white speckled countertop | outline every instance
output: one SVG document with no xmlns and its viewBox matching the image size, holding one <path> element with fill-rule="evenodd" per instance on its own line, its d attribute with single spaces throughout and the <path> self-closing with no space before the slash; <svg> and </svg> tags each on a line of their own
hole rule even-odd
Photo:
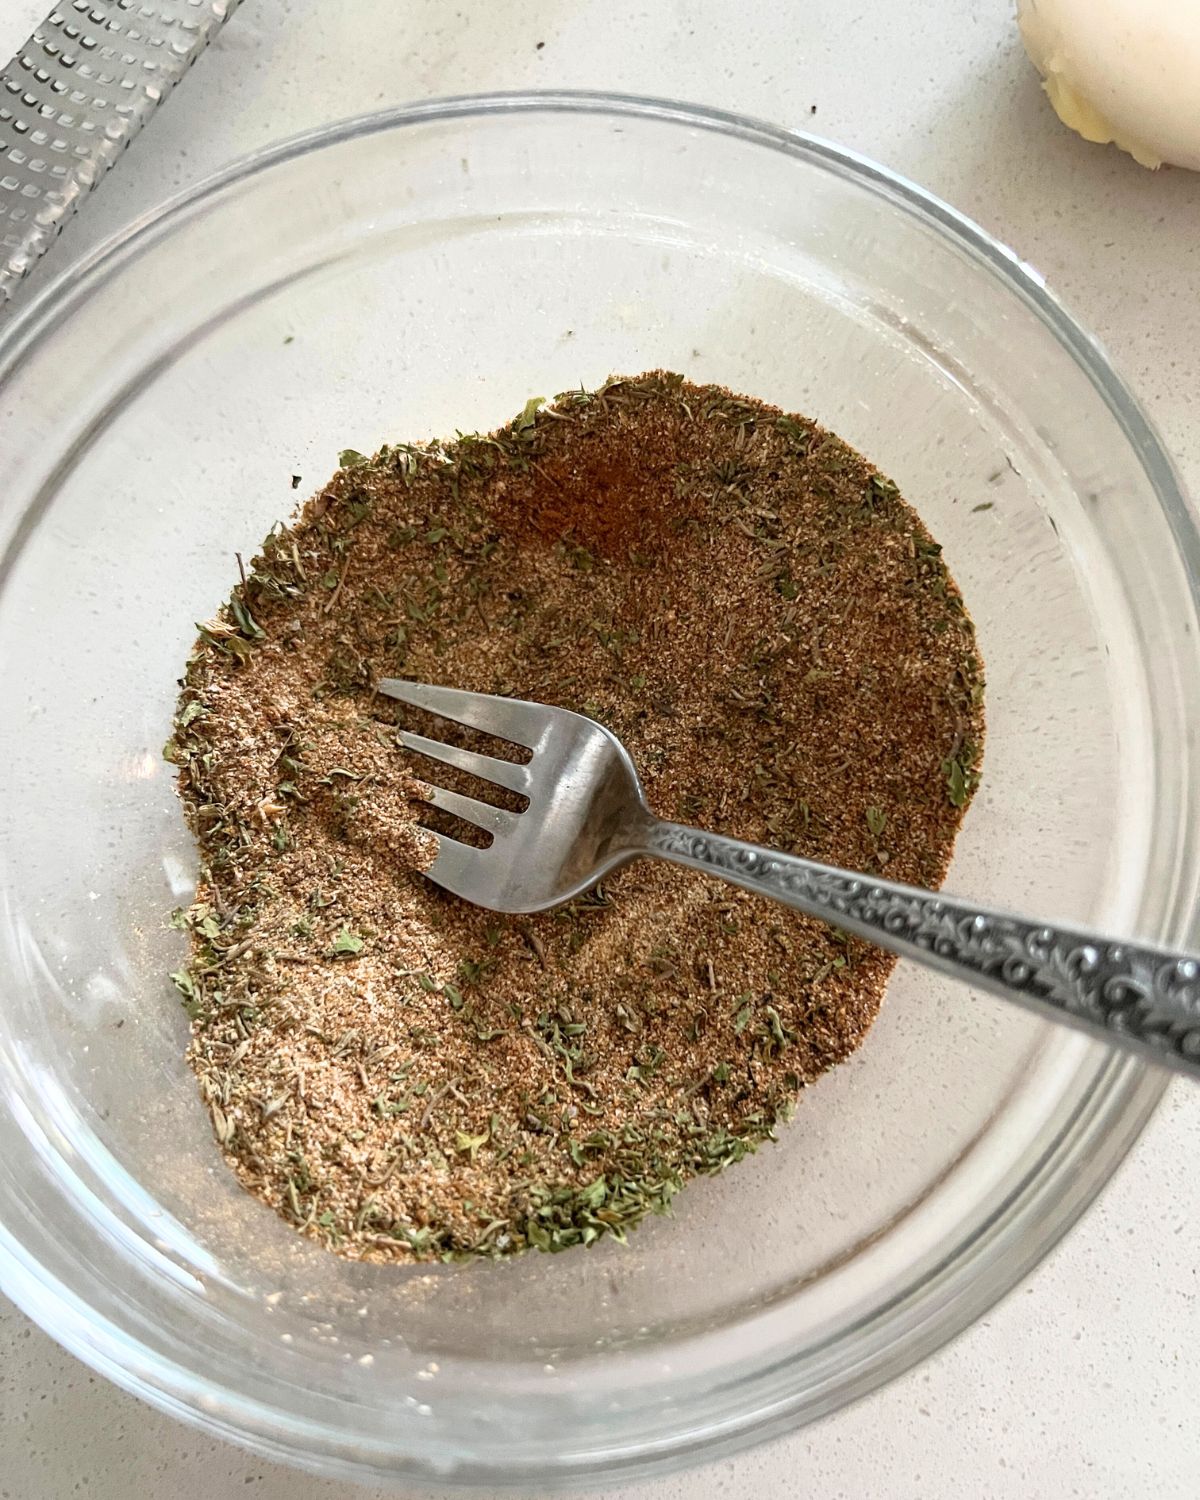
<svg viewBox="0 0 1200 1500">
<path fill-rule="evenodd" d="M 1200 174 L 1146 173 L 1112 150 L 1083 145 L 1057 125 L 1024 59 L 1006 0 L 892 0 L 871 7 L 840 0 L 761 0 L 751 7 L 718 0 L 506 0 L 488 5 L 434 0 L 247 0 L 222 37 L 90 202 L 33 280 L 37 284 L 167 195 L 249 149 L 333 118 L 437 94 L 532 87 L 600 88 L 691 99 L 818 131 L 912 177 L 982 223 L 1039 268 L 1076 314 L 1101 337 L 1163 433 L 1195 495 L 1200 489 Z M 953 1346 L 871 1399 L 792 1438 L 707 1469 L 621 1493 L 653 1500 L 885 1497 L 889 1500 L 1193 1497 L 1200 1460 L 1194 1393 L 1200 1386 L 1196 1229 L 1200 1216 L 1200 1090 L 1177 1084 L 1108 1192 L 1047 1264 Z M 366 1491 L 295 1475 L 177 1425 L 96 1378 L 0 1302 L 0 1500 L 254 1495 L 261 1500 L 347 1500 Z M 7 57 L 49 0 L 5 0 L 0 50 Z"/>
</svg>

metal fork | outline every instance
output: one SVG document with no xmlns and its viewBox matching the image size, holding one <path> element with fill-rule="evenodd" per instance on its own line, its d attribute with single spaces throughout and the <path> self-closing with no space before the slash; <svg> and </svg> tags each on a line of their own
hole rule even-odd
<svg viewBox="0 0 1200 1500">
<path fill-rule="evenodd" d="M 1190 953 L 1118 940 L 1075 927 L 1047 924 L 657 819 L 648 808 L 633 761 L 619 740 L 600 724 L 578 713 L 541 704 L 386 678 L 377 685 L 384 694 L 533 752 L 526 765 L 479 753 L 402 730 L 398 738 L 407 749 L 528 797 L 528 808 L 519 814 L 434 785 L 424 787 L 427 802 L 492 834 L 490 847 L 476 848 L 439 832 L 437 857 L 426 873 L 431 880 L 474 904 L 510 914 L 538 912 L 572 899 L 626 861 L 654 856 L 709 874 L 818 918 L 887 949 L 1200 1078 L 1200 959 Z"/>
</svg>

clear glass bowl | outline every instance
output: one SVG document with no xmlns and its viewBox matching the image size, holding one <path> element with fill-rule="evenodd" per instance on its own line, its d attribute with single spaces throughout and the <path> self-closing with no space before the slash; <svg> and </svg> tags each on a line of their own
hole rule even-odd
<svg viewBox="0 0 1200 1500">
<path fill-rule="evenodd" d="M 865 1049 L 809 1092 L 778 1143 L 719 1178 L 697 1183 L 629 1242 L 510 1263 L 400 1270 L 343 1263 L 302 1240 L 236 1186 L 218 1156 L 183 1055 L 187 1024 L 166 977 L 183 945 L 164 919 L 188 895 L 194 857 L 160 752 L 194 627 L 228 591 L 234 560 L 335 467 L 338 449 L 491 426 L 537 395 L 662 365 L 818 416 L 896 477 L 941 541 L 978 624 L 990 687 L 986 779 L 961 836 L 951 884 L 965 894 L 1165 939 L 1197 941 L 1197 538 L 1160 445 L 1100 351 L 1012 256 L 938 202 L 844 150 L 730 116 L 649 101 L 544 95 L 432 103 L 327 129 L 255 157 L 142 223 L 27 309 L 3 334 L 0 540 L 0 860 L 0 1276 L 4 1289 L 62 1343 L 123 1386 L 210 1429 L 328 1473 L 497 1487 L 639 1473 L 707 1457 L 829 1412 L 924 1357 L 1002 1295 L 1060 1236 L 1118 1163 L 1160 1095 L 1160 1077 L 1066 1031 L 902 965 Z"/>
</svg>

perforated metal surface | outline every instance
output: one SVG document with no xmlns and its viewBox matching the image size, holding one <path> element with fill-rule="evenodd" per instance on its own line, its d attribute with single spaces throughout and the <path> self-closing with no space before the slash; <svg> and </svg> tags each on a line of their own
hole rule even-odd
<svg viewBox="0 0 1200 1500">
<path fill-rule="evenodd" d="M 240 0 L 66 0 L 49 15 L 0 74 L 0 303 L 8 299 L 21 279 L 50 244 L 68 218 L 236 8 Z"/>
</svg>

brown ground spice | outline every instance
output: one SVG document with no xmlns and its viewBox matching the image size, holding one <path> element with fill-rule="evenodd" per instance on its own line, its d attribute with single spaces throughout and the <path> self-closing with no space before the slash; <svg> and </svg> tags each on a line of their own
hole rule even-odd
<svg viewBox="0 0 1200 1500">
<path fill-rule="evenodd" d="M 416 775 L 480 795 L 481 785 L 398 749 L 395 723 L 429 731 L 432 724 L 373 691 L 378 676 L 395 675 L 557 703 L 598 717 L 628 745 L 658 814 L 850 867 L 936 887 L 976 780 L 982 736 L 982 673 L 970 621 L 934 542 L 892 484 L 832 434 L 761 403 L 659 373 L 536 404 L 497 434 L 342 456 L 343 467 L 291 525 L 276 527 L 216 618 L 200 629 L 168 749 L 203 860 L 196 904 L 176 917 L 191 933 L 190 964 L 175 977 L 194 1022 L 189 1053 L 222 1150 L 244 1185 L 303 1231 L 349 1257 L 397 1261 L 566 1247 L 623 1231 L 667 1202 L 687 1177 L 737 1160 L 771 1134 L 802 1088 L 860 1044 L 877 1011 L 893 961 L 867 943 L 703 877 L 652 861 L 629 865 L 587 896 L 540 917 L 509 918 L 467 906 L 424 879 L 433 840 L 417 826 Z M 467 736 L 432 720 L 437 735 L 467 744 Z"/>
</svg>

